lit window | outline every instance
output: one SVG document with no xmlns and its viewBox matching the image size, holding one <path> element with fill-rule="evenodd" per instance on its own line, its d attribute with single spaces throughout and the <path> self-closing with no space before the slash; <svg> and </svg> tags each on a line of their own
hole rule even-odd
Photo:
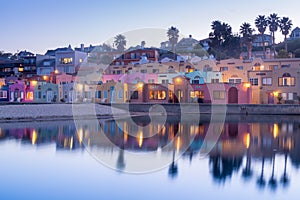
<svg viewBox="0 0 300 200">
<path fill-rule="evenodd" d="M 225 91 L 213 91 L 213 97 L 215 100 L 220 99 L 225 99 Z"/>
<path fill-rule="evenodd" d="M 61 58 L 60 61 L 61 64 L 72 64 L 72 58 Z"/>
<path fill-rule="evenodd" d="M 165 100 L 166 98 L 166 91 L 162 90 L 150 90 L 149 93 L 149 100 Z"/>
<path fill-rule="evenodd" d="M 82 57 L 81 59 L 80 57 L 79 62 L 82 63 L 83 61 Z"/>
<path fill-rule="evenodd" d="M 284 73 L 282 77 L 279 77 L 278 81 L 278 85 L 281 86 L 295 86 L 295 77 L 290 77 L 292 76 L 288 73 Z"/>
<path fill-rule="evenodd" d="M 27 92 L 26 99 L 31 100 L 33 100 L 33 92 Z"/>
<path fill-rule="evenodd" d="M 204 98 L 204 92 L 202 91 L 191 91 L 190 94 L 191 99 L 192 98 L 197 98 L 195 97 L 200 98 Z"/>
</svg>

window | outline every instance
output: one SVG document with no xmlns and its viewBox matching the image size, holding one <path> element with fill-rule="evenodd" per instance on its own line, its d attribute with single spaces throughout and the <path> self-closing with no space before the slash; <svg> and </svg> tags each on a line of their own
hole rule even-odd
<svg viewBox="0 0 300 200">
<path fill-rule="evenodd" d="M 274 70 L 278 69 L 278 65 L 270 65 L 269 68 L 269 70 Z"/>
<path fill-rule="evenodd" d="M 297 93 L 294 93 L 291 92 L 287 93 L 279 93 L 278 95 L 282 97 L 283 100 L 297 100 L 298 98 L 297 97 Z"/>
<path fill-rule="evenodd" d="M 153 73 L 159 73 L 159 69 L 153 69 L 153 71 L 152 69 Z"/>
<path fill-rule="evenodd" d="M 31 100 L 33 100 L 33 92 L 27 92 L 26 97 L 26 99 Z"/>
<path fill-rule="evenodd" d="M 71 58 L 61 58 L 60 60 L 60 64 L 72 64 L 72 60 L 74 59 Z"/>
<path fill-rule="evenodd" d="M 292 76 L 288 73 L 284 73 L 282 77 L 279 77 L 278 82 L 278 86 L 295 86 L 295 77 L 290 77 Z"/>
<path fill-rule="evenodd" d="M 130 94 L 131 92 L 130 99 L 138 99 L 138 91 L 131 91 Z"/>
<path fill-rule="evenodd" d="M 240 84 L 242 81 L 242 79 L 236 78 L 232 78 L 228 80 L 229 83 L 234 84 Z"/>
<path fill-rule="evenodd" d="M 121 74 L 122 72 L 122 70 L 117 70 L 116 72 L 117 74 Z"/>
<path fill-rule="evenodd" d="M 167 79 L 163 79 L 162 82 L 162 84 L 168 84 L 169 82 L 169 80 Z"/>
<path fill-rule="evenodd" d="M 95 97 L 97 98 L 101 98 L 101 91 L 96 91 Z"/>
<path fill-rule="evenodd" d="M 79 62 L 82 63 L 83 61 L 82 57 L 81 59 L 80 57 Z"/>
<path fill-rule="evenodd" d="M 288 65 L 282 65 L 281 68 L 289 68 L 290 66 L 290 64 L 286 64 Z"/>
<path fill-rule="evenodd" d="M 220 67 L 220 71 L 228 71 L 228 67 Z"/>
<path fill-rule="evenodd" d="M 272 85 L 272 78 L 262 78 L 262 85 Z"/>
<path fill-rule="evenodd" d="M 236 66 L 236 69 L 241 70 L 245 69 L 242 67 L 244 66 Z"/>
<path fill-rule="evenodd" d="M 7 91 L 0 91 L 0 98 L 7 98 Z"/>
<path fill-rule="evenodd" d="M 149 100 L 165 100 L 166 98 L 166 91 L 162 90 L 150 90 L 149 93 Z"/>
<path fill-rule="evenodd" d="M 119 90 L 118 93 L 118 98 L 121 99 L 123 98 L 123 90 Z"/>
<path fill-rule="evenodd" d="M 108 91 L 106 90 L 104 90 L 104 98 L 108 98 Z"/>
<path fill-rule="evenodd" d="M 200 98 L 204 98 L 204 92 L 202 91 L 191 91 L 190 93 L 190 97 L 193 98 L 197 97 Z"/>
<path fill-rule="evenodd" d="M 219 83 L 219 79 L 211 79 L 211 83 Z"/>
<path fill-rule="evenodd" d="M 148 83 L 154 83 L 156 81 L 154 79 L 150 79 L 149 78 Z"/>
<path fill-rule="evenodd" d="M 213 98 L 216 100 L 221 99 L 225 99 L 225 91 L 213 91 Z"/>
<path fill-rule="evenodd" d="M 257 86 L 258 84 L 258 78 L 250 78 L 249 81 L 252 86 Z"/>
<path fill-rule="evenodd" d="M 139 72 L 143 73 L 147 73 L 147 69 L 143 69 Z"/>
</svg>

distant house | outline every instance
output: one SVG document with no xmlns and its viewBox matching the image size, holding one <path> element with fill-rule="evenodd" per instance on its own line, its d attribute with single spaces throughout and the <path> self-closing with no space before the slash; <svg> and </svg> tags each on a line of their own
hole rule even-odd
<svg viewBox="0 0 300 200">
<path fill-rule="evenodd" d="M 264 36 L 264 43 L 265 45 L 264 44 L 265 47 L 270 46 L 274 45 L 273 44 L 273 41 L 272 36 L 268 34 L 264 34 L 264 35 L 262 38 L 261 34 L 258 34 L 254 35 L 254 38 L 252 46 L 255 47 L 263 47 L 263 38 Z"/>
<path fill-rule="evenodd" d="M 176 46 L 176 52 L 184 53 L 191 52 L 196 45 L 199 44 L 199 41 L 195 39 L 192 38 L 192 34 L 191 36 L 190 34 L 188 38 L 184 38 L 179 41 Z"/>
<path fill-rule="evenodd" d="M 112 65 L 127 65 L 133 63 L 138 63 L 142 64 L 144 63 L 139 63 L 147 60 L 147 62 L 157 62 L 159 58 L 159 54 L 158 49 L 154 48 L 145 48 L 143 49 L 139 49 L 127 52 L 126 52 L 117 58 L 112 62 Z"/>
<path fill-rule="evenodd" d="M 300 28 L 299 27 L 295 27 L 297 28 L 293 29 L 293 31 L 292 31 L 289 39 L 291 40 L 298 39 L 300 38 Z"/>
<path fill-rule="evenodd" d="M 69 50 L 67 51 L 59 51 L 55 52 L 55 69 L 59 71 L 59 72 L 63 72 L 69 74 L 75 74 L 83 61 L 87 58 L 87 53 L 79 51 Z"/>
<path fill-rule="evenodd" d="M 32 87 L 30 84 L 31 83 L 24 84 L 26 83 L 22 80 L 15 80 L 15 82 L 11 84 L 10 85 L 10 81 L 8 85 L 9 89 L 9 101 L 12 102 L 32 102 L 34 97 L 33 93 L 34 91 L 33 85 Z"/>
<path fill-rule="evenodd" d="M 5 59 L 7 60 L 0 60 L 0 78 L 3 78 L 11 76 L 16 76 L 20 75 L 20 74 L 23 69 L 23 62 L 20 60 L 9 60 Z"/>
<path fill-rule="evenodd" d="M 46 103 L 54 102 L 58 102 L 58 85 L 52 83 L 46 82 L 37 82 L 34 88 L 34 101 L 37 102 L 48 102 Z"/>
</svg>

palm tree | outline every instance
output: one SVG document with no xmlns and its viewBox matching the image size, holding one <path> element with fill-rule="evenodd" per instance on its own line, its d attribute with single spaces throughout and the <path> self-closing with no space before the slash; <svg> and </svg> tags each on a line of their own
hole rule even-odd
<svg viewBox="0 0 300 200">
<path fill-rule="evenodd" d="M 279 18 L 277 14 L 275 13 L 271 14 L 270 15 L 267 19 L 270 32 L 271 32 L 272 38 L 272 44 L 274 52 L 275 54 L 275 46 L 274 48 L 275 42 L 275 33 L 278 29 L 279 25 Z"/>
<path fill-rule="evenodd" d="M 240 27 L 240 33 L 242 36 L 242 40 L 241 40 L 243 45 L 244 45 L 247 47 L 248 55 L 249 60 L 252 56 L 251 53 L 252 55 L 252 43 L 254 38 L 253 33 L 255 30 L 251 28 L 251 25 L 250 24 L 245 22 L 246 23 L 243 23 Z"/>
<path fill-rule="evenodd" d="M 169 42 L 170 42 L 172 46 L 172 50 L 174 54 L 174 61 L 175 59 L 175 47 L 178 41 L 179 35 L 179 30 L 175 27 L 172 26 L 168 29 L 167 34 L 168 39 L 169 37 Z"/>
<path fill-rule="evenodd" d="M 285 49 L 288 53 L 287 40 L 287 36 L 289 33 L 292 27 L 292 25 L 293 25 L 291 20 L 287 17 L 282 17 L 284 18 L 280 19 L 279 24 L 280 29 L 283 35 L 284 35 Z"/>
<path fill-rule="evenodd" d="M 123 51 L 125 50 L 126 42 L 127 44 L 126 37 L 124 35 L 120 34 L 119 34 L 115 36 L 114 41 L 114 46 L 116 46 L 117 50 L 119 51 Z"/>
<path fill-rule="evenodd" d="M 268 25 L 268 22 L 266 17 L 264 16 L 266 15 L 259 15 L 255 20 L 255 24 L 260 34 L 261 34 L 263 46 L 264 56 L 265 58 L 265 45 L 264 34 Z"/>
</svg>

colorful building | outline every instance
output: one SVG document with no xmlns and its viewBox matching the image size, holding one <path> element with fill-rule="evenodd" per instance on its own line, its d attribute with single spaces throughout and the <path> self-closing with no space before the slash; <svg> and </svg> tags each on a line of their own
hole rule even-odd
<svg viewBox="0 0 300 200">
<path fill-rule="evenodd" d="M 30 82 L 25 83 L 23 80 L 17 80 L 13 83 L 8 85 L 9 87 L 9 101 L 12 102 L 32 102 L 34 99 L 34 88 L 30 83 Z"/>
</svg>

